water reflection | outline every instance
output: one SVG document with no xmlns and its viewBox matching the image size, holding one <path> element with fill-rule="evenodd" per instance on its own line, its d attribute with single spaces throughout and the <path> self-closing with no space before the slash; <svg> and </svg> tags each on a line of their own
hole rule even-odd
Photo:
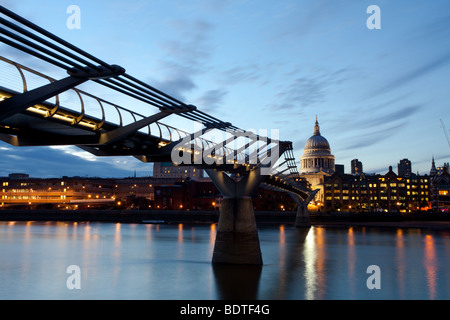
<svg viewBox="0 0 450 320">
<path fill-rule="evenodd" d="M 51 299 L 55 298 L 70 299 L 74 298 L 74 292 L 68 291 L 65 285 L 67 277 L 66 268 L 70 264 L 80 265 L 82 272 L 82 290 L 75 298 L 90 299 L 311 299 L 450 299 L 450 254 L 449 233 L 421 232 L 417 229 L 331 228 L 322 227 L 299 228 L 289 225 L 272 226 L 261 228 L 259 234 L 264 262 L 264 266 L 210 265 L 215 241 L 216 225 L 150 225 L 79 223 L 0 222 L 0 284 L 0 298 L 13 299 Z M 370 290 L 366 287 L 367 267 L 373 264 L 379 265 L 382 273 L 382 290 Z"/>
<path fill-rule="evenodd" d="M 279 231 L 277 263 L 278 269 L 277 282 L 271 282 L 270 290 L 277 299 L 418 299 L 441 299 L 449 296 L 448 288 L 443 283 L 439 289 L 438 277 L 442 277 L 439 267 L 439 263 L 450 264 L 448 243 L 442 249 L 443 256 L 439 262 L 436 241 L 437 233 L 424 235 L 417 229 L 398 229 L 393 232 L 389 229 L 358 228 L 350 227 L 346 229 L 331 229 L 316 227 L 309 229 L 293 229 L 280 226 Z M 383 290 L 369 290 L 366 286 L 367 275 L 366 270 L 370 264 L 376 264 L 382 266 L 383 278 Z M 423 257 L 423 272 L 417 262 L 416 257 Z M 421 282 L 424 277 L 426 286 L 424 291 L 420 291 Z M 450 272 L 445 270 L 445 276 L 450 279 Z M 260 298 L 265 298 L 260 289 Z M 407 231 L 408 237 L 404 237 Z"/>
<path fill-rule="evenodd" d="M 325 239 L 325 228 L 312 228 L 308 233 L 305 239 L 303 253 L 305 264 L 305 270 L 304 274 L 306 283 L 305 286 L 305 299 L 311 300 L 314 299 L 323 299 L 326 278 L 324 273 L 326 256 Z"/>
<path fill-rule="evenodd" d="M 214 264 L 213 267 L 214 276 L 216 284 L 218 298 L 224 300 L 254 300 L 258 298 L 258 289 L 262 268 L 262 266 L 254 265 L 238 265 Z"/>
<path fill-rule="evenodd" d="M 437 271 L 437 260 L 435 248 L 434 239 L 432 235 L 425 235 L 425 244 L 424 251 L 425 249 L 424 257 L 424 261 L 426 273 L 427 284 L 429 292 L 429 299 L 436 299 L 436 293 Z"/>
<path fill-rule="evenodd" d="M 214 249 L 216 234 L 216 223 L 215 225 L 214 223 L 210 225 L 209 242 L 209 255 L 212 256 Z"/>
<path fill-rule="evenodd" d="M 405 260 L 406 256 L 405 247 L 405 240 L 404 233 L 402 229 L 397 229 L 396 234 L 396 259 L 397 273 L 398 285 L 399 295 L 402 299 L 405 295 L 405 285 L 406 277 L 405 279 L 406 271 L 406 264 Z"/>
<path fill-rule="evenodd" d="M 355 232 L 353 227 L 348 228 L 347 243 L 347 258 L 348 272 L 349 284 L 349 288 L 353 293 L 355 290 L 356 283 L 355 280 L 355 275 L 356 269 L 355 271 L 356 263 L 356 257 L 355 236 Z"/>
<path fill-rule="evenodd" d="M 316 267 L 317 269 L 316 263 L 317 259 L 316 236 L 316 230 L 313 229 L 306 237 L 303 249 L 303 255 L 305 263 L 305 269 L 304 274 L 306 282 L 305 285 L 305 299 L 309 300 L 314 299 L 317 286 L 317 276 Z"/>
</svg>

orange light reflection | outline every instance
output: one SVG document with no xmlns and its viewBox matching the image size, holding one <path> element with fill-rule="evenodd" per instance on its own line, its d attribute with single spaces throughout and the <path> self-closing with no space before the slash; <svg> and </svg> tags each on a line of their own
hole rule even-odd
<svg viewBox="0 0 450 320">
<path fill-rule="evenodd" d="M 429 298 L 432 300 L 436 298 L 437 273 L 437 259 L 435 246 L 434 239 L 432 235 L 426 235 L 424 240 L 425 242 L 425 252 L 424 261 L 426 272 L 427 285 L 429 290 Z"/>
</svg>

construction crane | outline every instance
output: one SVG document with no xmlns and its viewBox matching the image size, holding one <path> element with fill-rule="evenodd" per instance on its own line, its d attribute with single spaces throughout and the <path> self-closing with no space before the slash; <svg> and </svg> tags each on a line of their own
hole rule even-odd
<svg viewBox="0 0 450 320">
<path fill-rule="evenodd" d="M 444 131 L 444 133 L 446 137 L 449 147 L 450 147 L 450 140 L 448 136 L 447 130 L 444 123 L 442 119 L 440 119 L 441 124 Z"/>
</svg>

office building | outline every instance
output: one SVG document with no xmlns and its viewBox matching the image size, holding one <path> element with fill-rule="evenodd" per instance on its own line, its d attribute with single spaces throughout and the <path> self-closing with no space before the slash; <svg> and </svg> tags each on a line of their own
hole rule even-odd
<svg viewBox="0 0 450 320">
<path fill-rule="evenodd" d="M 398 164 L 398 175 L 402 177 L 405 176 L 411 175 L 412 172 L 411 161 L 407 159 L 402 159 Z"/>
<path fill-rule="evenodd" d="M 203 170 L 197 168 L 193 166 L 175 166 L 169 162 L 155 162 L 153 166 L 153 178 L 179 178 L 183 179 L 188 178 L 203 178 Z"/>
<path fill-rule="evenodd" d="M 363 173 L 363 167 L 362 162 L 357 159 L 353 159 L 351 162 L 351 174 L 359 174 Z"/>
</svg>

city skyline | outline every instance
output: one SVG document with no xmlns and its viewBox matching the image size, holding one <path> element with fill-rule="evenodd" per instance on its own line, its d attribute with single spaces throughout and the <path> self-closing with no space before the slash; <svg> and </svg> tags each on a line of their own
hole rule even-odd
<svg viewBox="0 0 450 320">
<path fill-rule="evenodd" d="M 431 4 L 420 1 L 390 3 L 383 1 L 344 2 L 337 4 L 330 1 L 282 1 L 261 3 L 256 1 L 194 1 L 189 4 L 172 1 L 150 4 L 144 1 L 102 1 L 96 2 L 76 1 L 81 13 L 81 29 L 70 30 L 65 23 L 70 16 L 65 10 L 72 4 L 66 1 L 37 3 L 24 0 L 6 1 L 5 6 L 67 40 L 111 63 L 120 64 L 135 76 L 166 92 L 243 129 L 278 129 L 282 140 L 293 140 L 297 165 L 305 143 L 313 132 L 314 117 L 318 115 L 323 135 L 328 139 L 337 164 L 344 164 L 347 173 L 352 159 L 359 159 L 368 173 L 386 173 L 389 166 L 395 167 L 400 159 L 411 159 L 413 172 L 430 173 L 432 155 L 438 166 L 449 161 L 449 149 L 440 119 L 450 128 L 445 78 L 450 66 L 448 3 L 438 0 Z M 85 176 L 116 177 L 131 176 L 135 171 L 140 175 L 151 175 L 152 167 L 131 157 L 98 158 L 75 147 L 52 147 L 18 148 L 1 142 L 0 176 L 15 172 L 23 172 L 35 176 Z M 369 30 L 365 24 L 370 15 L 365 10 L 372 4 L 380 5 L 381 13 L 381 30 Z M 33 67 L 34 62 L 1 44 L 0 51 L 2 55 Z M 121 98 L 117 101 L 129 107 L 131 101 Z M 90 93 L 90 85 L 82 87 Z"/>
</svg>

